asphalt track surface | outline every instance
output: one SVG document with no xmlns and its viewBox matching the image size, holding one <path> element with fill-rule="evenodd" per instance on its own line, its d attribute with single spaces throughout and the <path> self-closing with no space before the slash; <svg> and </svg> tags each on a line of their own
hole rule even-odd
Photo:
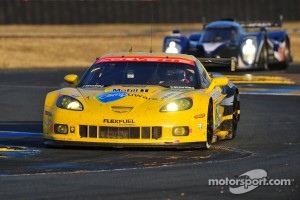
<svg viewBox="0 0 300 200">
<path fill-rule="evenodd" d="M 87 148 L 51 149 L 43 145 L 41 135 L 42 127 L 43 102 L 47 92 L 63 87 L 63 76 L 69 73 L 83 74 L 83 69 L 19 70 L 0 70 L 0 200 L 13 199 L 299 199 L 300 195 L 300 133 L 300 66 L 294 64 L 286 71 L 252 71 L 234 73 L 234 75 L 241 75 L 246 74 L 280 76 L 294 80 L 294 85 L 283 85 L 253 84 L 241 85 L 241 117 L 236 138 L 231 141 L 221 141 L 214 145 L 211 150 L 175 150 Z M 236 181 L 242 174 L 256 169 L 265 170 L 267 174 L 267 179 L 277 181 L 289 179 L 291 185 L 260 185 L 251 191 L 240 194 L 234 194 L 228 189 L 233 186 L 227 184 L 209 185 L 209 179 L 226 180 Z"/>
</svg>

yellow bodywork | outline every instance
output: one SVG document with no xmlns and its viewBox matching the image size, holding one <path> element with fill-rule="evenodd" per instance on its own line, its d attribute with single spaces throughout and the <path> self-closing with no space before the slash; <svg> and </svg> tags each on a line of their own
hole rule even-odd
<svg viewBox="0 0 300 200">
<path fill-rule="evenodd" d="M 53 140 L 78 142 L 93 143 L 107 143 L 125 145 L 133 144 L 146 145 L 159 145 L 202 142 L 206 142 L 207 110 L 211 94 L 205 94 L 205 90 L 194 90 L 188 91 L 172 90 L 156 86 L 147 86 L 148 92 L 129 92 L 126 97 L 116 101 L 108 103 L 102 103 L 96 98 L 101 94 L 117 90 L 122 91 L 139 91 L 146 88 L 144 86 L 140 87 L 136 86 L 130 87 L 125 87 L 120 85 L 98 90 L 86 89 L 67 88 L 52 92 L 48 94 L 45 102 L 43 124 L 43 135 L 44 139 Z M 143 139 L 141 133 L 139 138 L 129 139 L 119 138 L 99 138 L 99 130 L 102 127 L 109 127 L 128 128 L 139 127 L 141 132 L 142 127 L 150 127 L 149 138 Z M 160 112 L 161 107 L 163 106 L 174 98 L 182 97 L 185 96 L 193 99 L 193 106 L 191 109 L 177 112 Z M 76 97 L 83 105 L 84 111 L 77 111 L 64 109 L 56 107 L 56 100 L 62 94 Z M 220 124 L 223 120 L 231 118 L 222 116 L 223 108 L 217 105 L 224 97 L 220 95 L 218 99 L 214 101 L 214 109 L 218 116 L 215 117 L 215 124 Z M 179 126 L 185 126 L 189 127 L 189 132 L 188 136 L 173 136 L 172 131 L 173 127 Z M 63 124 L 67 125 L 69 130 L 67 134 L 60 134 L 54 133 L 54 124 Z M 153 138 L 152 127 L 162 127 L 162 134 L 160 138 Z M 80 126 L 87 126 L 87 137 L 80 136 Z M 90 133 L 89 127 L 96 127 L 97 137 L 90 137 Z M 210 93 L 220 94 L 219 87 Z"/>
<path fill-rule="evenodd" d="M 116 85 L 100 88 L 79 88 L 73 87 L 65 88 L 48 93 L 45 100 L 43 118 L 43 137 L 46 145 L 61 144 L 112 146 L 176 146 L 191 144 L 202 146 L 207 140 L 207 132 L 208 104 L 213 104 L 213 114 L 214 136 L 222 139 L 226 137 L 226 131 L 222 131 L 218 128 L 223 121 L 232 119 L 232 115 L 224 116 L 224 107 L 219 104 L 225 97 L 220 86 L 228 85 L 228 79 L 224 77 L 219 77 L 211 80 L 210 86 L 205 89 L 173 89 L 152 85 Z M 172 101 L 181 98 L 188 98 L 192 100 L 193 104 L 191 108 L 183 111 L 165 112 L 161 111 L 162 107 Z M 64 95 L 69 96 L 77 100 L 82 104 L 83 110 L 71 110 L 60 108 L 56 105 L 57 99 Z M 76 85 L 78 81 L 77 75 L 66 75 L 65 80 Z M 120 95 L 115 99 L 106 102 L 101 100 L 102 97 L 107 98 L 113 98 L 114 93 Z"/>
</svg>

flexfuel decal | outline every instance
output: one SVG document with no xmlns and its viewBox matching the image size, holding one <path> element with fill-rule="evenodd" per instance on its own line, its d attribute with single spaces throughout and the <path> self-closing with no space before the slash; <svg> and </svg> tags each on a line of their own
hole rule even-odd
<svg viewBox="0 0 300 200">
<path fill-rule="evenodd" d="M 122 120 L 116 119 L 103 119 L 103 123 L 116 124 L 133 124 L 135 123 L 133 119 L 120 119 Z"/>
</svg>

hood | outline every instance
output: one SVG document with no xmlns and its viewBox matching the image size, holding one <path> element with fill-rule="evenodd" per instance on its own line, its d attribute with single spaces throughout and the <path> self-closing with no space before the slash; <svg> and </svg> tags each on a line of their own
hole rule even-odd
<svg viewBox="0 0 300 200">
<path fill-rule="evenodd" d="M 112 111 L 118 113 L 127 113 L 136 111 L 139 112 L 147 112 L 151 110 L 158 110 L 167 102 L 174 98 L 178 98 L 182 97 L 189 96 L 194 89 L 172 89 L 166 88 L 159 86 L 147 86 L 149 85 L 141 86 L 132 86 L 117 85 L 104 88 L 77 88 L 78 93 L 77 97 L 80 101 L 81 97 L 84 104 L 85 110 L 99 110 L 97 109 L 105 110 L 108 112 Z"/>
</svg>

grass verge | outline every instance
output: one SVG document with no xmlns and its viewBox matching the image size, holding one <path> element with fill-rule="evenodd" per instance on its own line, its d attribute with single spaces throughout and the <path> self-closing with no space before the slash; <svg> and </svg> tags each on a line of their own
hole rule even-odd
<svg viewBox="0 0 300 200">
<path fill-rule="evenodd" d="M 127 51 L 132 47 L 134 51 L 150 51 L 151 46 L 153 51 L 162 51 L 162 47 L 163 37 L 175 28 L 183 29 L 187 33 L 200 30 L 203 26 L 200 24 L 169 24 L 165 25 L 161 24 L 149 25 L 116 24 L 114 25 L 83 25 L 79 26 L 73 25 L 44 25 L 40 26 L 34 25 L 4 25 L 0 26 L 0 68 L 28 68 L 37 67 L 41 68 L 56 67 L 89 67 L 95 58 L 108 53 L 116 52 Z M 292 52 L 295 62 L 300 62 L 300 23 L 295 22 L 293 23 L 287 23 L 283 26 L 290 34 L 292 45 Z"/>
</svg>

